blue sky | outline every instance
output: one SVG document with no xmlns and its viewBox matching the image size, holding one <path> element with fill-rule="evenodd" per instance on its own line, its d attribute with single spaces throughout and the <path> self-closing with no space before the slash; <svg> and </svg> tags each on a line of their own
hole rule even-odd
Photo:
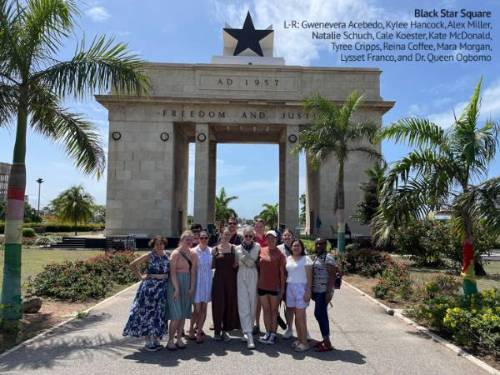
<svg viewBox="0 0 500 375">
<path fill-rule="evenodd" d="M 451 0 L 446 1 L 318 0 L 252 0 L 244 1 L 198 0 L 171 1 L 157 0 L 90 0 L 81 6 L 82 16 L 73 37 L 67 41 L 58 58 L 69 58 L 83 35 L 89 41 L 97 34 L 115 35 L 116 40 L 128 43 L 129 48 L 150 62 L 208 63 L 213 55 L 220 55 L 222 51 L 222 28 L 226 22 L 233 27 L 241 27 L 246 12 L 250 9 L 256 28 L 265 28 L 272 23 L 275 30 L 275 55 L 285 58 L 287 64 L 311 66 L 358 66 L 377 67 L 383 70 L 381 78 L 381 95 L 385 100 L 396 100 L 396 105 L 383 119 L 384 124 L 411 115 L 428 117 L 444 127 L 450 126 L 454 111 L 458 113 L 470 96 L 475 84 L 482 75 L 484 81 L 483 92 L 482 119 L 500 119 L 500 79 L 498 18 L 500 14 L 500 2 L 493 0 L 483 0 L 479 9 L 478 2 Z M 293 19 L 314 21 L 388 19 L 394 20 L 409 18 L 415 7 L 427 9 L 437 8 L 487 10 L 493 11 L 493 60 L 489 63 L 394 64 L 390 63 L 345 65 L 328 48 L 328 44 L 311 42 L 310 31 L 283 31 L 283 21 Z M 241 216 L 249 217 L 259 213 L 262 203 L 276 202 L 278 195 L 278 147 L 271 145 L 219 145 L 217 159 L 218 166 L 217 189 L 224 186 L 229 194 L 240 197 L 232 206 Z M 97 180 L 82 175 L 73 165 L 60 146 L 45 140 L 30 132 L 28 142 L 27 165 L 27 193 L 32 204 L 36 204 L 37 185 L 35 179 L 43 177 L 41 204 L 45 205 L 61 191 L 74 184 L 83 184 L 99 203 L 105 203 L 106 179 Z M 67 102 L 71 109 L 82 113 L 96 124 L 107 146 L 107 112 L 92 98 L 80 103 Z M 0 161 L 11 162 L 15 130 L 2 129 L 0 133 Z M 408 150 L 400 145 L 383 142 L 383 154 L 389 162 L 404 156 Z M 500 175 L 500 155 L 491 166 L 489 176 Z M 189 208 L 192 213 L 193 176 L 190 172 Z M 305 168 L 301 160 L 301 189 L 303 192 Z M 190 153 L 192 160 L 194 148 Z"/>
</svg>

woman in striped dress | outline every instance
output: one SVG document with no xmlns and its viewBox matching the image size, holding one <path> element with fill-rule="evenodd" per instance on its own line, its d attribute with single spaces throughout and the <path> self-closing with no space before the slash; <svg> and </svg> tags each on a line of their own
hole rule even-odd
<svg viewBox="0 0 500 375">
<path fill-rule="evenodd" d="M 203 327 L 206 319 L 207 311 L 207 305 L 211 300 L 212 278 L 212 249 L 207 245 L 209 237 L 207 231 L 201 231 L 199 235 L 199 244 L 193 249 L 197 256 L 198 268 L 197 266 L 196 288 L 194 298 L 194 311 L 191 319 L 191 323 L 189 335 L 189 339 L 195 339 L 197 343 L 203 343 Z"/>
</svg>

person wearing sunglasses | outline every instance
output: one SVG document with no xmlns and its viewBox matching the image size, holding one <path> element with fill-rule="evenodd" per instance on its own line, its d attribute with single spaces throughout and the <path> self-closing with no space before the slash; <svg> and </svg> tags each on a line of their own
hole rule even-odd
<svg viewBox="0 0 500 375">
<path fill-rule="evenodd" d="M 231 234 L 230 238 L 229 243 L 235 245 L 239 245 L 243 242 L 243 237 L 239 234 L 237 232 L 237 222 L 236 218 L 232 217 L 231 217 L 228 222 L 228 227 Z"/>
<path fill-rule="evenodd" d="M 240 321 L 244 337 L 247 343 L 247 349 L 255 349 L 252 331 L 255 318 L 257 295 L 257 289 L 258 273 L 256 265 L 260 250 L 260 245 L 254 241 L 255 235 L 252 227 L 246 227 L 243 232 L 244 239 L 241 245 L 236 247 L 236 252 L 238 264 L 237 283 L 238 307 Z"/>
<path fill-rule="evenodd" d="M 192 249 L 197 254 L 197 269 L 196 286 L 194 298 L 194 309 L 190 324 L 189 339 L 196 340 L 196 343 L 202 343 L 204 334 L 203 329 L 207 313 L 207 305 L 211 300 L 212 278 L 212 251 L 208 244 L 209 237 L 207 231 L 203 230 L 199 232 L 199 244 Z"/>
<path fill-rule="evenodd" d="M 334 256 L 327 251 L 327 240 L 322 238 L 316 238 L 315 243 L 316 256 L 313 261 L 312 270 L 312 298 L 315 302 L 314 314 L 319 326 L 323 339 L 322 341 L 316 344 L 316 351 L 320 352 L 324 352 L 333 350 L 330 339 L 330 332 L 328 312 L 328 305 L 332 299 L 334 290 L 337 268 Z"/>
</svg>

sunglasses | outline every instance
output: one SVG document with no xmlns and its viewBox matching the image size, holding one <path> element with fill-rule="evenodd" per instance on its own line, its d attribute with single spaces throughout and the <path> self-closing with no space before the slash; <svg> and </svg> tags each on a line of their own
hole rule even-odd
<svg viewBox="0 0 500 375">
<path fill-rule="evenodd" d="M 250 235 L 245 235 L 244 238 L 254 238 L 254 236 Z"/>
<path fill-rule="evenodd" d="M 207 236 L 201 236 L 198 238 L 205 240 L 209 239 L 208 238 Z"/>
<path fill-rule="evenodd" d="M 230 222 L 229 225 L 236 225 L 236 223 L 232 222 Z"/>
</svg>

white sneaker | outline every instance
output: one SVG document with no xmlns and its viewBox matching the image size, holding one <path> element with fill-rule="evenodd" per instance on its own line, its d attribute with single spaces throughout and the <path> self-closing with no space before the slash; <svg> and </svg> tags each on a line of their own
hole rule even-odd
<svg viewBox="0 0 500 375">
<path fill-rule="evenodd" d="M 250 333 L 250 335 L 248 335 L 247 344 L 247 348 L 250 349 L 255 349 L 255 345 L 254 342 L 253 337 Z"/>
<path fill-rule="evenodd" d="M 283 338 L 286 339 L 290 339 L 293 335 L 293 330 L 292 328 L 288 328 L 283 334 Z"/>
</svg>

